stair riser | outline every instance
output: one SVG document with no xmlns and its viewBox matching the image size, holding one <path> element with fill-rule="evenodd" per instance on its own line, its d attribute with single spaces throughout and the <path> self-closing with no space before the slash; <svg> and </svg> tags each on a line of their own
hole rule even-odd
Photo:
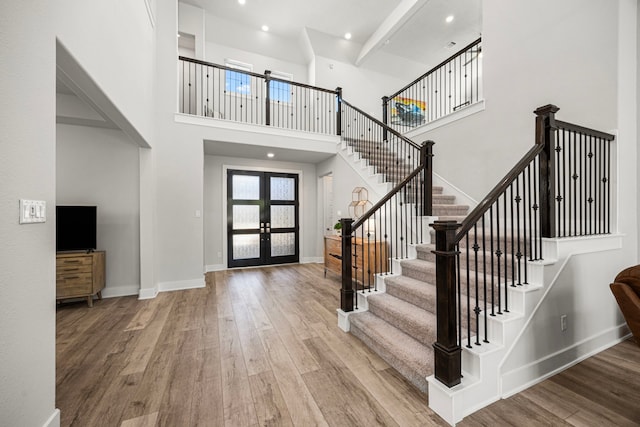
<svg viewBox="0 0 640 427">
<path fill-rule="evenodd" d="M 490 232 L 486 231 L 484 238 L 484 246 L 489 250 L 492 240 L 494 252 L 498 247 L 498 242 L 500 245 L 501 252 L 511 252 L 511 247 L 514 246 L 514 253 L 519 249 L 524 255 L 525 247 L 525 242 L 523 234 L 520 236 L 520 240 L 518 242 L 518 236 L 511 236 L 510 234 L 505 237 L 501 228 L 499 240 L 497 236 L 495 228 L 492 238 L 490 238 Z M 472 247 L 476 241 L 474 231 L 469 232 L 468 246 Z M 482 246 L 483 244 L 482 230 L 479 230 L 477 240 L 478 245 Z M 459 243 L 460 248 L 467 248 L 467 240 L 464 236 Z M 528 254 L 531 250 L 530 245 L 527 244 L 526 249 Z M 431 240 L 435 240 L 435 230 L 430 231 L 434 238 Z M 529 237 L 529 233 L 527 233 L 527 237 Z"/>
<path fill-rule="evenodd" d="M 467 215 L 469 207 L 462 205 L 438 205 L 434 204 L 432 208 L 434 216 L 439 216 L 456 215 L 454 216 L 463 215 Z"/>
<path fill-rule="evenodd" d="M 428 385 L 425 374 L 417 372 L 407 365 L 398 360 L 389 353 L 383 349 L 362 330 L 356 325 L 352 324 L 350 332 L 352 334 L 361 340 L 384 360 L 395 369 L 404 377 L 420 390 L 425 393 L 428 391 Z M 430 368 L 427 372 L 431 372 Z"/>
<path fill-rule="evenodd" d="M 493 274 L 496 276 L 506 277 L 510 280 L 513 276 L 517 278 L 519 273 L 521 278 L 524 276 L 525 260 L 521 259 L 519 268 L 517 257 L 513 257 L 510 253 L 501 255 L 500 260 L 494 253 L 493 260 L 490 253 L 478 252 L 477 259 L 472 250 L 469 254 L 465 249 L 461 250 L 459 259 L 462 267 L 467 269 L 467 264 L 470 271 L 491 274 L 493 267 Z M 435 262 L 436 256 L 431 250 L 417 250 L 417 258 L 426 261 Z M 515 263 L 511 264 L 514 259 Z"/>
<path fill-rule="evenodd" d="M 426 311 L 435 314 L 436 312 L 436 307 L 435 292 L 431 297 L 407 292 L 400 287 L 392 284 L 387 284 L 387 293 L 397 298 L 401 299 L 419 307 Z M 465 329 L 468 329 L 467 320 L 467 303 L 466 298 L 463 298 L 462 305 L 462 324 Z M 471 320 L 471 329 L 472 333 L 475 333 L 477 324 L 475 315 L 472 311 Z M 479 306 L 482 311 L 484 308 L 484 302 L 479 300 Z M 472 301 L 472 307 L 475 307 L 475 301 Z M 427 283 L 425 283 L 425 286 L 434 286 Z M 482 320 L 482 312 L 481 314 L 481 322 Z"/>
<path fill-rule="evenodd" d="M 418 341 L 425 345 L 432 345 L 436 338 L 436 324 L 434 316 L 430 323 L 428 318 L 426 318 L 420 323 L 415 322 L 408 318 L 404 318 L 400 315 L 388 311 L 385 306 L 378 302 L 379 300 L 370 299 L 369 304 L 369 311 L 384 320 L 393 325 L 400 330 Z"/>
<path fill-rule="evenodd" d="M 427 311 L 434 313 L 436 312 L 435 287 L 433 291 L 433 297 L 425 296 L 410 292 L 404 289 L 400 286 L 394 286 L 393 282 L 391 284 L 387 283 L 387 293 L 405 301 L 409 302 Z M 426 283 L 423 285 L 426 286 L 433 287 L 433 285 Z"/>
<path fill-rule="evenodd" d="M 418 280 L 424 281 L 435 285 L 436 281 L 435 268 L 421 269 L 402 263 L 402 275 Z M 498 287 L 500 287 L 500 292 L 504 294 L 505 279 L 503 278 L 494 277 L 493 283 L 495 299 L 497 302 L 498 296 Z M 461 293 L 466 296 L 467 294 L 467 276 L 465 271 L 462 271 L 460 281 Z M 475 298 L 475 274 L 470 272 L 469 293 L 470 297 Z M 478 288 L 481 298 L 484 293 L 483 282 L 484 278 L 484 274 L 479 274 Z M 487 293 L 490 298 L 491 292 L 491 284 L 490 286 L 491 277 L 487 276 Z M 507 279 L 507 287 L 511 286 L 512 281 Z"/>
</svg>

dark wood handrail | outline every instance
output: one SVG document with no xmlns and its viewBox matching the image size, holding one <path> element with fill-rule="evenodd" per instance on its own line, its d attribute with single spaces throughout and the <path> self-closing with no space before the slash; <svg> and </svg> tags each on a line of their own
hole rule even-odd
<svg viewBox="0 0 640 427">
<path fill-rule="evenodd" d="M 364 214 L 355 222 L 353 223 L 352 228 L 354 230 L 362 225 L 367 220 L 380 208 L 387 202 L 395 195 L 399 192 L 414 178 L 424 169 L 425 165 L 421 164 L 406 178 L 402 182 L 397 185 L 379 201 L 374 205 Z"/>
<path fill-rule="evenodd" d="M 370 120 L 382 127 L 388 132 L 399 138 L 405 142 L 409 145 L 419 150 L 421 147 L 409 139 L 374 117 L 358 108 L 347 102 L 346 100 L 342 99 L 340 102 L 350 107 Z"/>
<path fill-rule="evenodd" d="M 454 243 L 460 242 L 471 228 L 478 222 L 494 203 L 525 169 L 526 169 L 539 153 L 543 151 L 544 146 L 540 144 L 535 144 L 522 158 L 499 182 L 490 192 L 463 221 L 459 230 L 454 237 Z"/>
<path fill-rule="evenodd" d="M 416 79 L 412 82 L 401 89 L 392 95 L 388 96 L 389 99 L 393 99 L 398 95 L 418 82 L 434 72 L 443 66 L 476 45 L 480 44 L 482 39 L 478 37 L 478 39 L 468 45 L 453 55 L 443 61 Z"/>
<path fill-rule="evenodd" d="M 250 71 L 241 70 L 231 67 L 196 59 L 182 56 L 179 56 L 178 59 L 187 62 L 189 62 L 201 65 L 208 66 L 225 70 L 243 73 L 253 77 L 265 79 L 265 74 L 261 74 Z M 327 89 L 314 86 L 306 84 L 270 76 L 268 80 L 282 82 L 290 84 L 294 86 L 315 90 L 328 93 L 337 94 L 336 90 Z"/>
<path fill-rule="evenodd" d="M 556 127 L 571 131 L 572 131 L 586 135 L 592 136 L 611 141 L 615 139 L 614 135 L 600 131 L 588 128 L 574 124 L 558 120 L 555 120 Z"/>
</svg>

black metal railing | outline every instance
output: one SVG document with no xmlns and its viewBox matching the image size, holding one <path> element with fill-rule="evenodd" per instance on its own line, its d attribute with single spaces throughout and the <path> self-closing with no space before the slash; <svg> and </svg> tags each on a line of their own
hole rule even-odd
<svg viewBox="0 0 640 427">
<path fill-rule="evenodd" d="M 556 171 L 555 180 L 556 221 L 556 236 L 561 237 L 607 234 L 611 232 L 611 143 L 615 136 L 556 120 L 555 124 L 556 128 L 555 166 Z"/>
<path fill-rule="evenodd" d="M 341 99 L 341 139 L 364 159 L 366 159 L 369 165 L 375 168 L 376 173 L 383 174 L 385 181 L 396 184 L 401 182 L 419 167 L 422 160 L 420 156 L 421 147 L 417 144 L 346 101 Z"/>
<path fill-rule="evenodd" d="M 325 89 L 274 77 L 270 71 L 260 74 L 179 56 L 179 112 L 189 114 L 252 124 L 265 125 L 288 129 L 334 135 L 339 134 L 339 102 L 341 95 L 340 88 L 333 90 Z"/>
<path fill-rule="evenodd" d="M 482 83 L 481 76 L 482 62 L 481 55 L 482 47 L 480 38 L 472 43 L 427 72 L 402 89 L 391 95 L 383 97 L 383 122 L 403 133 L 421 125 L 437 120 L 471 104 L 478 102 L 482 96 Z"/>
<path fill-rule="evenodd" d="M 433 141 L 426 141 L 420 148 L 418 158 L 420 164 L 386 195 L 362 216 L 355 221 L 350 218 L 341 218 L 342 230 L 342 274 L 341 307 L 342 311 L 351 311 L 358 308 L 357 292 L 369 292 L 377 290 L 376 275 L 393 273 L 393 259 L 403 259 L 408 257 L 410 245 L 424 243 L 424 237 L 428 235 L 429 229 L 424 217 L 432 214 L 432 173 Z"/>
<path fill-rule="evenodd" d="M 542 238 L 610 233 L 610 142 L 615 138 L 611 135 L 555 120 L 556 106 L 549 105 L 536 109 L 536 144 L 460 224 L 453 221 L 436 221 L 433 225 L 436 235 L 437 341 L 435 345 L 435 377 L 449 387 L 461 383 L 461 346 L 478 346 L 488 342 L 488 316 L 498 316 L 510 311 L 509 288 L 528 284 L 527 262 L 542 259 Z M 566 203 L 564 194 L 569 195 L 571 185 L 574 190 Z"/>
</svg>

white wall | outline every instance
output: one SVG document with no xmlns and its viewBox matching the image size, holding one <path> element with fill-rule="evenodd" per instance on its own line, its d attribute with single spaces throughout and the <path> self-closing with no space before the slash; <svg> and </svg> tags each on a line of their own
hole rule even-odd
<svg viewBox="0 0 640 427">
<path fill-rule="evenodd" d="M 103 296 L 137 295 L 140 284 L 140 223 L 139 170 L 138 147 L 132 143 L 122 131 L 69 125 L 58 124 L 56 135 L 56 204 L 61 205 L 97 205 L 97 244 L 99 250 L 105 250 L 107 254 L 106 271 L 106 286 Z"/>
<path fill-rule="evenodd" d="M 206 43 L 205 30 L 205 13 L 203 9 L 180 2 L 178 5 L 178 31 L 181 32 L 193 35 L 195 39 L 195 58 L 203 60 L 205 57 L 205 47 Z"/>
<path fill-rule="evenodd" d="M 58 41 L 66 48 L 85 71 L 98 85 L 104 93 L 148 143 L 152 140 L 154 129 L 153 114 L 153 96 L 155 69 L 155 36 L 153 24 L 144 0 L 121 2 L 107 2 L 96 0 L 62 0 L 56 3 L 54 12 L 47 20 L 54 23 Z"/>
<path fill-rule="evenodd" d="M 552 1 L 534 2 L 511 2 L 503 0 L 483 1 L 483 81 L 486 104 L 485 111 L 416 138 L 417 140 L 432 139 L 437 143 L 434 149 L 434 170 L 479 201 L 534 143 L 534 109 L 552 102 L 561 109 L 557 115 L 559 119 L 606 131 L 616 130 L 617 105 L 616 100 L 617 66 L 617 8 L 615 2 L 600 0 L 585 2 L 574 0 L 557 3 Z M 547 13 L 550 6 L 554 13 Z"/>
<path fill-rule="evenodd" d="M 309 62 L 305 60 L 303 50 L 297 41 L 279 36 L 274 33 L 261 31 L 260 28 L 244 26 L 218 17 L 207 12 L 205 25 L 207 41 L 213 43 L 222 44 L 231 48 L 258 53 L 267 57 L 293 63 L 304 64 Z"/>
<path fill-rule="evenodd" d="M 235 48 L 212 42 L 208 42 L 206 50 L 206 61 L 221 65 L 225 65 L 225 59 L 230 59 L 250 64 L 253 66 L 253 72 L 263 74 L 265 70 L 276 71 L 293 74 L 293 81 L 301 83 L 308 83 L 308 73 L 306 65 L 294 62 L 282 60 Z"/>
<path fill-rule="evenodd" d="M 350 103 L 376 118 L 380 120 L 382 109 L 382 96 L 392 93 L 406 85 L 409 81 L 363 68 L 331 58 L 316 55 L 315 62 L 315 70 L 316 86 L 333 89 L 343 87 L 343 98 Z"/>
<path fill-rule="evenodd" d="M 2 33 L 0 40 L 0 96 L 3 100 L 0 106 L 0 228 L 2 243 L 0 250 L 0 300 L 4 302 L 0 314 L 0 424 L 10 426 L 43 426 L 50 420 L 52 425 L 56 425 L 55 398 L 55 208 L 55 112 L 55 62 L 54 27 L 51 17 L 54 12 L 50 1 L 36 0 L 28 2 L 0 2 L 0 26 Z M 43 224 L 18 225 L 18 207 L 19 199 L 30 199 L 47 201 L 47 222 Z"/>
<path fill-rule="evenodd" d="M 318 251 L 316 242 L 322 234 L 318 234 L 318 227 L 322 227 L 317 216 L 317 185 L 316 166 L 312 164 L 262 160 L 204 155 L 204 221 L 205 243 L 205 263 L 208 269 L 219 269 L 228 264 L 224 255 L 226 251 L 226 212 L 223 208 L 226 204 L 223 189 L 226 184 L 226 180 L 224 166 L 242 169 L 272 171 L 300 171 L 299 179 L 300 225 L 300 262 L 310 262 L 322 257 L 322 253 Z M 223 254 L 219 258 L 218 253 Z"/>
</svg>

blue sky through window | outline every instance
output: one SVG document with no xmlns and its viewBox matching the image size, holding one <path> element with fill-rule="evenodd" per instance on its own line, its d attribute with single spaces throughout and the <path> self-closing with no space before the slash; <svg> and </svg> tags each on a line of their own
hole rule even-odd
<svg viewBox="0 0 640 427">
<path fill-rule="evenodd" d="M 270 85 L 270 99 L 273 101 L 287 103 L 291 103 L 291 85 L 287 82 L 271 80 L 269 83 Z"/>
<path fill-rule="evenodd" d="M 248 95 L 251 94 L 251 84 L 250 76 L 242 71 L 238 71 L 226 70 L 225 75 L 225 85 L 227 92 L 230 92 Z"/>
</svg>

